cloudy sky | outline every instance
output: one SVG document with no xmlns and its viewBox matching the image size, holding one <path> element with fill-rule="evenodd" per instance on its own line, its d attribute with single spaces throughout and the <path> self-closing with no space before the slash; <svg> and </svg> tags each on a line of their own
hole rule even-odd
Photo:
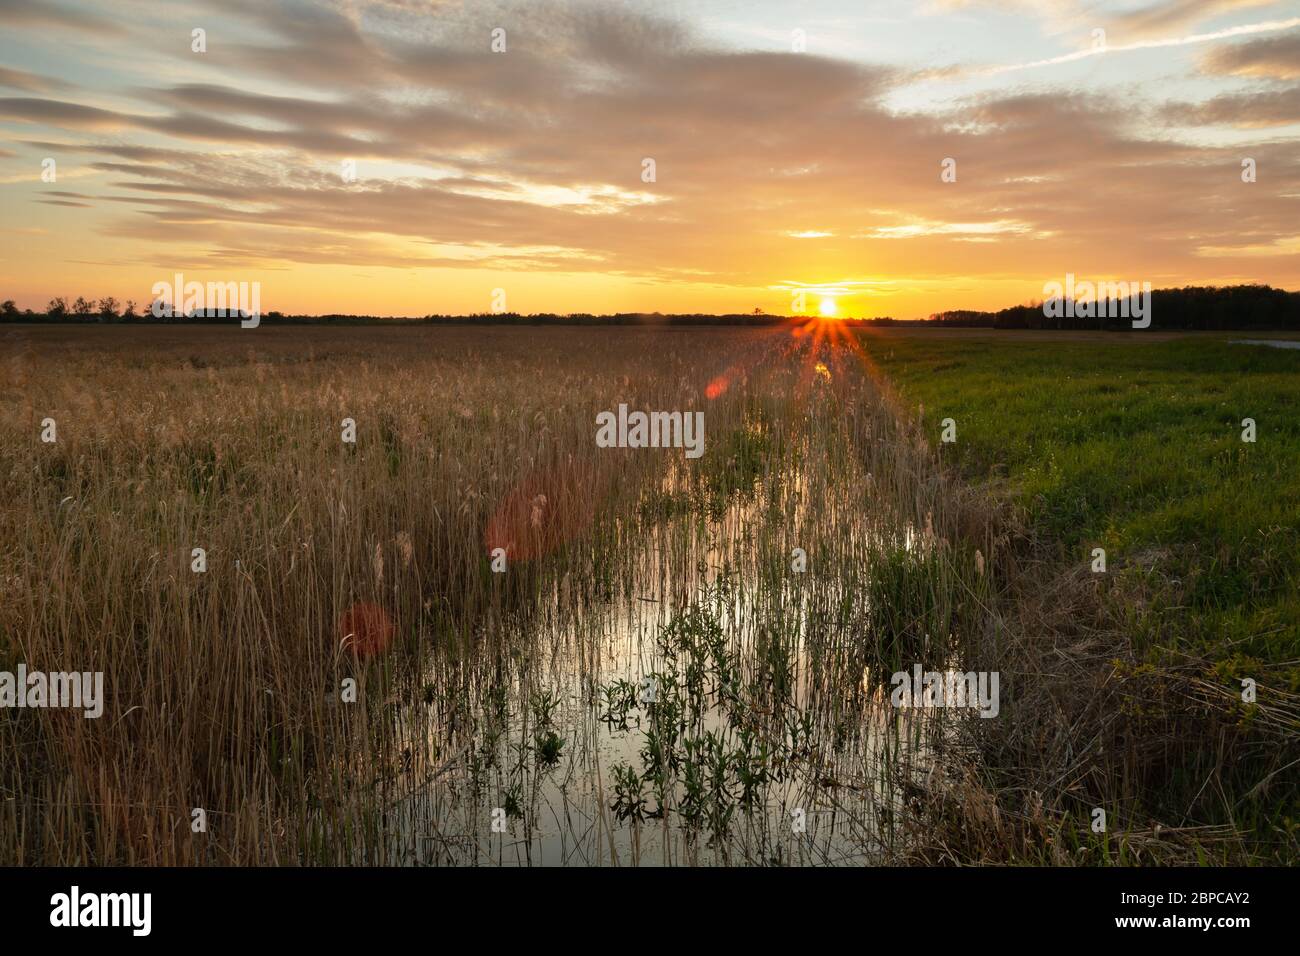
<svg viewBox="0 0 1300 956">
<path fill-rule="evenodd" d="M 187 279 L 260 282 L 263 310 L 397 314 L 488 311 L 498 288 L 512 311 L 790 311 L 792 289 L 839 297 L 841 314 L 911 317 L 953 307 L 998 307 L 1041 297 L 1043 283 L 1065 277 L 1149 281 L 1156 285 L 1258 281 L 1300 289 L 1300 3 L 1262 0 L 800 0 L 518 0 L 110 0 L 0 0 L 0 296 L 39 309 L 53 295 L 113 296 L 147 304 L 152 286 L 180 271 Z M 1244 160 L 1254 160 L 1256 182 L 1242 182 Z M 955 182 L 942 180 L 944 160 L 955 160 Z"/>
</svg>

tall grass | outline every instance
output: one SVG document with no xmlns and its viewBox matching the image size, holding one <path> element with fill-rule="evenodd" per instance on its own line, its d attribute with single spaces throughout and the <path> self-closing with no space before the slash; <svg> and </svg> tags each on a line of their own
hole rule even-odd
<svg viewBox="0 0 1300 956">
<path fill-rule="evenodd" d="M 508 332 L 267 330 L 253 338 L 229 331 L 149 329 L 95 339 L 46 329 L 7 338 L 1 471 L 9 499 L 1 520 L 0 666 L 105 672 L 108 706 L 100 721 L 57 710 L 0 712 L 0 740 L 7 756 L 0 771 L 0 859 L 13 863 L 265 863 L 372 858 L 383 844 L 372 788 L 402 760 L 431 760 L 395 738 L 383 706 L 364 693 L 356 707 L 338 706 L 340 682 L 408 668 L 432 647 L 465 645 L 469 622 L 528 601 L 542 551 L 579 544 L 593 519 L 631 496 L 664 465 L 664 458 L 593 447 L 594 412 L 623 401 L 673 409 L 697 400 L 705 381 L 736 352 L 736 337 L 655 335 L 656 363 L 646 368 L 643 339 L 634 333 L 600 342 L 601 333 L 517 335 Z M 395 625 L 392 653 L 362 662 L 342 647 L 341 620 L 357 604 L 378 605 Z M 499 543 L 514 556 L 535 550 L 511 575 L 491 574 L 488 548 Z M 709 403 L 710 426 L 724 432 L 741 395 L 734 393 Z M 192 808 L 207 810 L 209 833 L 192 833 Z M 42 419 L 57 421 L 57 443 L 39 441 Z M 207 573 L 191 572 L 192 548 L 207 550 Z M 342 419 L 357 422 L 357 444 L 341 442 Z M 527 519 L 516 520 L 522 491 Z"/>
</svg>

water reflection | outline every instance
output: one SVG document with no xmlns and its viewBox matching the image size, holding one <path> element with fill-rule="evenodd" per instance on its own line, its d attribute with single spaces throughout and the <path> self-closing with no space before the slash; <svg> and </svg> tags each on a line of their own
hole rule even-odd
<svg viewBox="0 0 1300 956">
<path fill-rule="evenodd" d="M 933 771 L 934 749 L 951 714 L 889 707 L 886 666 L 865 651 L 873 618 L 865 579 L 869 552 L 892 546 L 915 550 L 924 537 L 861 508 L 866 476 L 837 474 L 835 484 L 811 488 L 806 478 L 756 481 L 747 493 L 730 495 L 723 509 L 658 507 L 659 520 L 625 529 L 631 552 L 594 561 L 591 576 L 567 575 L 547 586 L 536 606 L 483 627 L 478 654 L 456 665 L 435 664 L 428 699 L 401 708 L 400 734 L 414 736 L 435 759 L 422 774 L 405 777 L 390 823 L 397 861 L 412 864 L 572 865 L 739 864 L 859 864 L 885 860 L 905 838 L 901 800 L 908 781 Z M 649 501 L 684 501 L 689 489 L 684 477 L 671 472 Z M 792 571 L 792 541 L 812 557 L 805 574 Z"/>
</svg>

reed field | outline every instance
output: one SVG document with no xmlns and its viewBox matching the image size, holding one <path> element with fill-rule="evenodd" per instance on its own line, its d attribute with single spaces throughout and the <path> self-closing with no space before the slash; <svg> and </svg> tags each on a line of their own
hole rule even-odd
<svg viewBox="0 0 1300 956">
<path fill-rule="evenodd" d="M 104 712 L 0 709 L 0 863 L 27 865 L 509 865 L 1232 862 L 1285 859 L 1294 853 L 1295 601 L 1294 354 L 1221 353 L 1180 342 L 1125 351 L 1030 341 L 1033 361 L 974 339 L 845 332 L 818 323 L 750 328 L 8 326 L 1 334 L 0 670 L 103 671 Z M 1001 674 L 996 715 L 891 704 L 889 675 L 914 668 Z M 704 448 L 608 448 L 595 441 L 597 414 L 619 407 L 704 412 Z M 1227 437 L 1187 438 L 1255 412 L 1261 439 L 1243 452 Z M 1188 378 L 1226 403 L 1220 413 L 1181 400 Z M 1108 549 L 1113 574 L 1092 576 L 1084 560 L 1094 541 Z M 1258 704 L 1238 699 L 1240 676 L 1258 680 Z M 955 417 L 958 442 L 940 442 L 936 423 Z M 1096 806 L 1110 814 L 1106 832 L 1088 826 Z"/>
</svg>

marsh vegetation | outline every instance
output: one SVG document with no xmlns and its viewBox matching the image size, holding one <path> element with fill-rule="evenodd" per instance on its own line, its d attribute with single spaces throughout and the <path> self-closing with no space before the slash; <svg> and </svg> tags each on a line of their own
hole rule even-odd
<svg viewBox="0 0 1300 956">
<path fill-rule="evenodd" d="M 1187 701 L 1141 700 L 1153 685 L 1139 653 L 1117 642 L 1056 642 L 1029 613 L 1048 565 L 1015 503 L 955 472 L 930 432 L 934 423 L 879 372 L 894 354 L 850 337 L 774 327 L 756 329 L 226 328 L 6 328 L 0 474 L 9 493 L 0 526 L 0 666 L 105 672 L 103 719 L 56 710 L 0 712 L 0 860 L 20 864 L 821 864 L 951 862 L 1087 862 L 1238 858 L 1252 852 L 1239 822 L 1170 821 L 1175 839 L 1148 834 L 1160 769 L 1134 727 L 1169 729 Z M 890 706 L 889 676 L 916 666 L 1002 672 L 1003 718 L 981 721 L 962 711 Z M 597 446 L 596 415 L 618 407 L 705 413 L 704 454 Z M 1063 672 L 1095 676 L 1096 655 L 1116 657 L 1103 684 L 1139 690 L 1110 699 L 1086 681 L 1064 698 L 1038 648 L 1070 649 Z M 1106 622 L 1103 610 L 1058 587 L 1056 615 Z M 1101 802 L 1113 814 L 1109 833 L 1092 832 L 1087 811 Z M 1089 719 L 1114 751 L 1101 760 Z M 57 441 L 41 441 L 43 420 L 57 422 Z M 1219 699 L 1215 721 L 1241 716 Z M 1220 739 L 1220 760 L 1242 745 Z M 1084 729 L 1071 744 L 1062 720 Z"/>
</svg>

